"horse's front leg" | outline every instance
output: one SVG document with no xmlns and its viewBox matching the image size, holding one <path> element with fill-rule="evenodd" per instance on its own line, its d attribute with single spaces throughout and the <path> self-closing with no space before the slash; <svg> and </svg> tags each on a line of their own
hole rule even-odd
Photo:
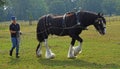
<svg viewBox="0 0 120 69">
<path fill-rule="evenodd" d="M 79 45 L 75 47 L 73 47 L 74 51 L 74 56 L 78 56 L 76 55 L 82 52 L 82 42 L 79 42 Z"/>
<path fill-rule="evenodd" d="M 55 56 L 54 52 L 53 54 L 48 45 L 48 43 L 47 39 L 43 40 L 45 41 L 46 52 L 45 57 L 48 59 L 53 59 Z"/>
<path fill-rule="evenodd" d="M 74 51 L 74 55 L 77 56 L 77 54 L 81 53 L 82 51 L 82 42 L 83 42 L 82 38 L 81 38 L 78 36 L 76 36 L 76 39 L 79 43 L 79 45 L 75 47 L 73 47 Z"/>
<path fill-rule="evenodd" d="M 42 52 L 41 49 L 42 45 L 43 44 L 39 43 L 36 49 L 36 53 L 37 57 L 41 57 L 42 56 Z"/>
<path fill-rule="evenodd" d="M 82 38 L 81 38 L 77 35 L 72 35 L 74 36 L 70 36 L 72 37 L 71 46 L 69 48 L 68 54 L 68 58 L 74 58 L 78 55 L 77 54 L 82 52 L 82 42 L 83 42 Z M 75 47 L 73 47 L 75 43 L 75 41 L 76 39 L 79 43 L 79 45 Z"/>
</svg>

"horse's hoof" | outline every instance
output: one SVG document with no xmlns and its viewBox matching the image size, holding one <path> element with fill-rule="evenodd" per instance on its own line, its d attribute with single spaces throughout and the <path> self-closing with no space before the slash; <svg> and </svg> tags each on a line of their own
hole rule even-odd
<svg viewBox="0 0 120 69">
<path fill-rule="evenodd" d="M 82 51 L 81 51 L 77 53 L 74 53 L 74 56 L 78 56 L 77 55 L 82 53 Z"/>
<path fill-rule="evenodd" d="M 54 56 L 50 56 L 52 57 L 47 57 L 47 59 L 54 59 L 56 57 Z"/>
<path fill-rule="evenodd" d="M 35 55 L 38 57 L 42 57 L 42 54 L 38 54 L 40 55 Z"/>
<path fill-rule="evenodd" d="M 42 53 L 40 52 L 36 52 L 36 56 L 38 57 L 42 57 Z"/>
<path fill-rule="evenodd" d="M 55 58 L 55 54 L 53 53 L 49 56 L 45 58 L 50 59 L 54 59 Z"/>
<path fill-rule="evenodd" d="M 75 59 L 77 57 L 75 56 L 71 57 L 68 57 L 68 59 Z"/>
<path fill-rule="evenodd" d="M 76 56 L 82 52 L 82 49 L 77 48 L 80 46 L 75 46 L 77 47 L 73 47 L 74 51 L 74 56 Z"/>
<path fill-rule="evenodd" d="M 50 59 L 54 59 L 55 57 L 53 54 L 50 58 Z"/>
<path fill-rule="evenodd" d="M 79 53 L 79 54 L 82 53 L 82 49 Z"/>
<path fill-rule="evenodd" d="M 74 53 L 74 56 L 77 56 L 78 53 Z"/>
</svg>

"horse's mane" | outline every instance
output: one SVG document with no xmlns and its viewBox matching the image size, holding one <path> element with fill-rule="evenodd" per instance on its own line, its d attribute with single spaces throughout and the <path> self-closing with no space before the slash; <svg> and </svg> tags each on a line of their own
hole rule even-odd
<svg viewBox="0 0 120 69">
<path fill-rule="evenodd" d="M 89 14 L 92 14 L 97 15 L 97 13 L 90 11 L 79 11 L 81 12 Z"/>
</svg>

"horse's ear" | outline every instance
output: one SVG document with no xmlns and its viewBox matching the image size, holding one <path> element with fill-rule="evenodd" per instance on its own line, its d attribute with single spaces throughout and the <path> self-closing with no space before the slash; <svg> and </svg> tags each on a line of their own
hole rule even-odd
<svg viewBox="0 0 120 69">
<path fill-rule="evenodd" d="M 98 16 L 100 16 L 100 12 L 99 11 Z"/>
<path fill-rule="evenodd" d="M 101 17 L 102 16 L 105 14 L 101 13 Z"/>
<path fill-rule="evenodd" d="M 103 16 L 103 13 L 100 13 L 99 11 L 98 16 Z"/>
</svg>

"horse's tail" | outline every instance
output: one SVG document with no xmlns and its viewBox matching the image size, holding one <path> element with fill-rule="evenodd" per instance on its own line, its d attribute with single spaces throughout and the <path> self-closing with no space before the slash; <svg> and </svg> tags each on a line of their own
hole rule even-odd
<svg viewBox="0 0 120 69">
<path fill-rule="evenodd" d="M 40 46 L 40 41 L 39 44 L 37 46 L 36 51 L 36 55 L 37 53 L 37 52 Z"/>
<path fill-rule="evenodd" d="M 37 25 L 36 31 L 37 35 L 36 33 L 37 37 L 37 39 L 39 42 L 43 42 L 44 40 L 44 35 L 43 31 L 44 29 L 45 17 L 41 17 L 43 18 L 40 18 Z"/>
</svg>

